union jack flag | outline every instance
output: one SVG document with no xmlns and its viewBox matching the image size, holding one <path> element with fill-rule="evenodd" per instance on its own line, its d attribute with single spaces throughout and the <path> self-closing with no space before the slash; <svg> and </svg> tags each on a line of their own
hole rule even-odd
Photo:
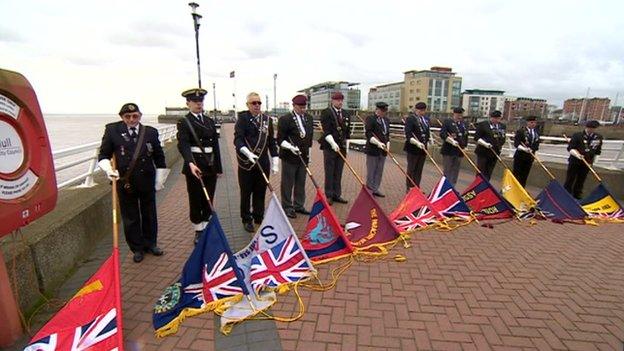
<svg viewBox="0 0 624 351">
<path fill-rule="evenodd" d="M 432 203 L 433 207 L 443 215 L 447 217 L 459 217 L 463 219 L 470 219 L 470 210 L 468 206 L 453 187 L 448 181 L 444 175 L 436 185 L 429 196 L 429 201 Z"/>
<path fill-rule="evenodd" d="M 426 227 L 431 224 L 437 222 L 436 215 L 426 206 L 424 206 L 419 209 L 415 211 L 406 214 L 400 217 L 393 220 L 395 225 L 403 232 L 417 229 Z"/>
<path fill-rule="evenodd" d="M 208 273 L 208 267 L 205 263 L 203 273 L 203 284 L 204 300 L 206 304 L 223 298 L 240 294 L 243 294 L 243 290 L 232 266 L 229 262 L 229 258 L 226 252 L 222 252 L 212 269 Z"/>
<path fill-rule="evenodd" d="M 293 236 L 289 236 L 286 240 L 272 248 L 251 259 L 250 278 L 251 284 L 253 289 L 258 292 L 264 287 L 274 288 L 284 284 L 297 282 L 310 276 L 311 271 L 313 270 L 302 249 Z"/>
<path fill-rule="evenodd" d="M 72 340 L 71 348 L 69 350 L 73 351 L 94 350 L 118 350 L 117 346 L 111 348 L 110 343 L 98 345 L 101 342 L 113 336 L 117 333 L 116 313 L 115 307 L 107 313 L 99 316 L 85 325 L 76 327 L 72 336 L 70 328 L 50 335 L 31 344 L 24 349 L 26 351 L 48 351 L 65 349 L 62 345 L 64 344 L 63 340 Z"/>
</svg>

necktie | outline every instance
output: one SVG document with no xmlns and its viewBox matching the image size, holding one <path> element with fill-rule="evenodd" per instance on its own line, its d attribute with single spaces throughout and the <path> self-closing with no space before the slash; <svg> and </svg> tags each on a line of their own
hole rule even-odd
<svg viewBox="0 0 624 351">
<path fill-rule="evenodd" d="M 129 131 L 130 136 L 135 143 L 136 141 L 136 127 L 131 127 Z"/>
<path fill-rule="evenodd" d="M 200 123 L 203 124 L 203 116 L 200 114 L 199 114 L 196 116 Z"/>
<path fill-rule="evenodd" d="M 337 111 L 338 115 L 338 117 L 341 124 L 343 120 L 342 116 L 342 114 L 341 110 L 339 110 Z"/>
</svg>

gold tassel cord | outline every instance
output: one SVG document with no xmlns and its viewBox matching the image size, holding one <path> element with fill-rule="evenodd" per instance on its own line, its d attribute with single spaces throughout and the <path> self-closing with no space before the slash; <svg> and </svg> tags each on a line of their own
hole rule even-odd
<svg viewBox="0 0 624 351">
<path fill-rule="evenodd" d="M 314 275 L 318 284 L 314 284 L 309 281 L 304 282 L 300 285 L 303 287 L 315 291 L 327 291 L 333 289 L 344 272 L 345 272 L 352 266 L 355 261 L 354 256 L 350 255 L 344 264 L 341 265 L 332 269 L 330 274 L 331 276 L 331 281 L 327 284 L 323 284 L 318 275 L 318 273 Z"/>
</svg>

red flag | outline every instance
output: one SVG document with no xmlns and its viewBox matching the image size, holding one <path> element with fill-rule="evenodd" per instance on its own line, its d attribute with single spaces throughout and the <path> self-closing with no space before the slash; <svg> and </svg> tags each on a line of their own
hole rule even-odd
<svg viewBox="0 0 624 351">
<path fill-rule="evenodd" d="M 445 218 L 439 211 L 434 208 L 432 204 L 424 195 L 419 187 L 416 186 L 411 188 L 409 192 L 405 196 L 397 208 L 391 213 L 389 217 L 397 227 L 397 228 L 403 232 L 418 230 Z"/>
<path fill-rule="evenodd" d="M 501 196 L 493 187 L 490 182 L 485 179 L 479 172 L 474 180 L 462 194 L 462 198 L 475 214 L 479 220 L 512 218 L 514 214 L 511 208 Z"/>
<path fill-rule="evenodd" d="M 311 211 L 304 235 L 301 241 L 303 247 L 311 261 L 315 263 L 326 262 L 335 260 L 351 254 L 354 250 L 350 242 L 346 237 L 342 227 L 328 203 L 325 196 L 321 190 L 317 189 L 315 200 L 313 205 Z"/>
<path fill-rule="evenodd" d="M 35 335 L 25 350 L 76 350 L 107 351 L 115 349 L 123 351 L 121 295 L 120 290 L 118 249 L 113 249 L 113 253 L 67 304 Z"/>
<path fill-rule="evenodd" d="M 350 240 L 353 246 L 358 249 L 364 249 L 382 246 L 386 244 L 394 242 L 399 236 L 400 231 L 392 222 L 374 199 L 370 191 L 363 185 L 361 190 L 348 214 L 345 229 Z"/>
</svg>

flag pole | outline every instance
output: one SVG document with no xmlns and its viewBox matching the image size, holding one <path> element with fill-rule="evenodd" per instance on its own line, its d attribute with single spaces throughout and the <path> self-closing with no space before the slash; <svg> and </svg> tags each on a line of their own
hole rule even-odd
<svg viewBox="0 0 624 351">
<path fill-rule="evenodd" d="M 414 187 L 417 187 L 417 185 L 413 179 L 412 178 L 403 168 L 398 161 L 394 156 L 394 154 L 389 150 L 391 149 L 387 148 L 386 152 L 400 170 L 406 177 Z M 358 115 L 360 114 L 356 114 L 356 117 L 364 124 L 365 124 L 364 120 Z M 374 133 L 373 134 L 377 139 L 381 139 Z"/>
<path fill-rule="evenodd" d="M 541 160 L 537 157 L 536 153 L 531 150 L 530 154 L 532 155 L 532 156 L 544 170 L 553 180 L 556 179 L 554 175 L 548 170 Z M 527 147 L 523 141 L 521 144 L 526 147 Z"/>
<path fill-rule="evenodd" d="M 305 169 L 313 184 L 316 189 L 320 189 L 320 187 L 316 181 L 309 168 L 302 156 L 301 153 L 297 153 L 299 154 L 296 154 L 301 162 L 304 166 Z M 289 136 L 289 139 L 290 143 L 294 145 L 294 144 L 291 138 Z"/>
<path fill-rule="evenodd" d="M 113 232 L 113 249 L 118 249 L 119 228 L 118 213 L 118 205 L 117 178 L 113 177 L 112 180 L 112 192 L 111 190 L 112 198 L 112 210 Z M 112 169 L 116 171 L 116 159 L 113 155 L 111 165 L 112 163 Z"/>
<path fill-rule="evenodd" d="M 338 151 L 336 151 L 338 154 L 343 160 L 353 174 L 362 186 L 365 186 L 365 184 L 361 178 L 356 172 L 350 164 L 347 159 L 342 153 L 339 149 Z"/>
<path fill-rule="evenodd" d="M 582 155 L 583 156 L 581 159 L 599 182 L 603 182 L 601 178 L 593 168 L 590 163 L 586 160 L 584 156 Z M 566 142 L 570 143 L 570 140 L 565 133 L 563 136 L 566 140 Z"/>
</svg>

